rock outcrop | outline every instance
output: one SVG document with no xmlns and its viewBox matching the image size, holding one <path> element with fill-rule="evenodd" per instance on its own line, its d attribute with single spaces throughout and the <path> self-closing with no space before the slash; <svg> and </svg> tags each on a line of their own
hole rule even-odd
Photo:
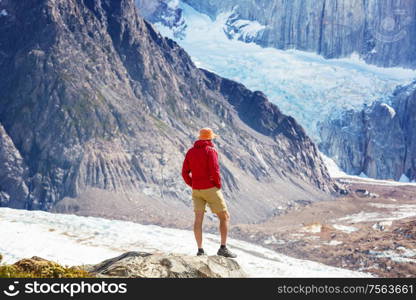
<svg viewBox="0 0 416 300">
<path fill-rule="evenodd" d="M 231 37 L 269 47 L 275 47 L 279 49 L 296 49 L 315 52 L 327 58 L 335 58 L 348 56 L 357 52 L 366 62 L 385 67 L 399 66 L 416 68 L 416 23 L 414 17 L 416 10 L 416 1 L 371 0 L 367 1 L 329 0 L 306 1 L 302 0 L 285 1 L 279 0 L 231 0 L 227 1 L 219 0 L 202 1 L 198 0 L 182 0 L 197 10 L 208 15 L 212 18 L 216 18 L 220 13 L 227 12 L 231 13 L 224 30 Z M 146 10 L 147 16 L 160 15 L 160 10 Z M 258 22 L 255 27 L 259 30 L 247 32 L 251 22 Z M 170 1 L 152 0 L 154 4 Z M 174 15 L 180 15 L 180 11 Z"/>
<path fill-rule="evenodd" d="M 285 206 L 296 200 L 327 199 L 338 187 L 331 179 L 315 145 L 293 118 L 285 115 L 260 92 L 252 92 L 242 85 L 196 68 L 187 53 L 174 42 L 159 35 L 148 22 L 139 17 L 133 0 L 109 1 L 45 0 L 23 1 L 1 0 L 0 10 L 7 10 L 7 15 L 0 17 L 0 119 L 1 126 L 0 157 L 0 205 L 116 218 L 175 226 L 192 214 L 190 191 L 180 177 L 181 164 L 185 153 L 195 140 L 199 128 L 210 126 L 222 136 L 217 141 L 224 184 L 223 190 L 236 222 L 250 222 L 262 220 L 270 216 L 277 207 Z"/>
<path fill-rule="evenodd" d="M 5 131 L 2 125 L 0 123 L 0 199 L 0 206 L 10 206 L 18 208 L 24 208 L 29 200 L 29 189 L 27 185 L 28 179 L 28 169 L 24 163 L 22 157 L 10 138 Z"/>
<path fill-rule="evenodd" d="M 416 180 L 416 81 L 407 86 L 398 87 L 390 98 L 378 101 L 360 111 L 347 111 L 340 119 L 328 120 L 319 125 L 322 142 L 319 147 L 324 153 L 333 158 L 340 167 L 348 173 L 353 174 L 365 173 L 369 177 L 382 179 L 407 180 Z"/>
<path fill-rule="evenodd" d="M 247 276 L 235 260 L 218 256 L 190 256 L 175 254 L 154 254 L 142 252 L 128 252 L 116 257 L 102 262 L 102 263 L 92 266 L 84 266 L 83 268 L 95 276 L 100 277 L 133 278 L 231 278 L 241 278 Z"/>
</svg>

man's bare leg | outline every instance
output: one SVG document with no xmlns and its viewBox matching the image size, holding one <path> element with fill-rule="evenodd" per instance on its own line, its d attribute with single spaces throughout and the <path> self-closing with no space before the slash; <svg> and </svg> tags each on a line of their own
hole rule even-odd
<svg viewBox="0 0 416 300">
<path fill-rule="evenodd" d="M 221 237 L 221 244 L 220 248 L 217 253 L 217 255 L 219 255 L 231 258 L 235 258 L 238 256 L 237 255 L 231 252 L 226 246 L 228 232 L 229 224 L 230 217 L 227 211 L 222 211 L 224 212 L 217 213 L 217 215 L 220 221 L 220 226 L 219 226 Z"/>
<path fill-rule="evenodd" d="M 202 228 L 204 216 L 204 211 L 196 211 L 195 214 L 194 229 L 194 233 L 198 248 L 199 249 L 203 248 L 202 245 L 203 240 L 202 235 Z"/>
<path fill-rule="evenodd" d="M 227 240 L 228 230 L 230 217 L 228 212 L 227 211 L 223 211 L 218 213 L 217 213 L 220 223 L 219 227 L 221 238 L 221 245 L 224 245 L 225 247 Z"/>
</svg>

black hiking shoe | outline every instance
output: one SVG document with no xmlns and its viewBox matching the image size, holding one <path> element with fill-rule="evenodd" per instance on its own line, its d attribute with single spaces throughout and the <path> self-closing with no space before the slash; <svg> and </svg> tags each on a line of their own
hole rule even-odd
<svg viewBox="0 0 416 300">
<path fill-rule="evenodd" d="M 205 256 L 206 254 L 203 249 L 198 249 L 198 251 L 196 255 L 199 256 Z"/>
<path fill-rule="evenodd" d="M 232 253 L 229 249 L 225 247 L 222 247 L 218 250 L 217 255 L 229 258 L 236 258 L 237 256 L 236 254 Z"/>
</svg>

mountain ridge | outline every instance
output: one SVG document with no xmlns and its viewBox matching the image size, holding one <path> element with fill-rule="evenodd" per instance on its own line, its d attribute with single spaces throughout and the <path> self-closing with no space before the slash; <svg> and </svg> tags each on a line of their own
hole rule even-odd
<svg viewBox="0 0 416 300">
<path fill-rule="evenodd" d="M 160 36 L 149 23 L 139 17 L 134 2 L 130 0 L 116 2 L 106 0 L 17 2 L 5 0 L 0 3 L 0 8 L 8 10 L 8 16 L 0 18 L 0 70 L 6 75 L 0 86 L 3 93 L 0 97 L 0 122 L 28 171 L 16 177 L 28 187 L 28 196 L 24 199 L 1 183 L 0 188 L 4 198 L 20 199 L 11 206 L 32 209 L 38 209 L 184 226 L 184 216 L 191 216 L 190 191 L 180 179 L 181 158 L 186 150 L 194 141 L 199 128 L 209 125 L 222 136 L 216 143 L 220 152 L 225 194 L 237 221 L 250 222 L 265 219 L 281 206 L 285 206 L 298 199 L 326 199 L 340 187 L 331 179 L 315 145 L 293 118 L 285 116 L 259 92 L 251 92 L 241 85 L 196 68 L 187 53 L 173 41 Z M 8 177 L 10 173 L 2 170 L 0 177 Z M 7 206 L 11 203 L 3 200 L 1 205 Z M 241 96 L 240 104 L 234 101 Z"/>
</svg>

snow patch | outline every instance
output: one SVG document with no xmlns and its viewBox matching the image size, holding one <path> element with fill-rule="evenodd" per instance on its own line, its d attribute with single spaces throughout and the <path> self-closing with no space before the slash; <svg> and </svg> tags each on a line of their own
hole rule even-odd
<svg viewBox="0 0 416 300">
<path fill-rule="evenodd" d="M 272 234 L 271 236 L 264 240 L 263 243 L 266 245 L 274 244 L 278 245 L 282 245 L 286 243 L 284 240 L 276 239 Z"/>
<path fill-rule="evenodd" d="M 383 103 L 379 105 L 387 109 L 388 113 L 389 111 L 390 118 L 394 118 L 396 114 L 396 112 L 394 108 L 393 108 L 389 105 L 385 103 Z"/>
<path fill-rule="evenodd" d="M 403 186 L 407 185 L 416 186 L 416 183 L 413 181 L 408 183 L 406 182 L 402 182 L 390 180 L 383 180 L 377 179 L 367 178 L 351 175 L 346 175 L 344 176 L 339 176 L 339 177 L 343 178 L 338 180 L 342 183 L 360 183 L 364 182 L 367 184 L 377 185 L 398 186 Z"/>
<path fill-rule="evenodd" d="M 332 240 L 329 242 L 324 243 L 324 244 L 332 246 L 335 246 L 343 244 L 343 243 L 342 241 Z"/>
<path fill-rule="evenodd" d="M 8 16 L 8 11 L 7 13 L 6 9 L 2 9 L 0 12 L 0 17 L 3 16 Z"/>
<path fill-rule="evenodd" d="M 387 221 L 392 221 L 410 217 L 416 216 L 416 205 L 407 204 L 401 205 L 388 204 L 374 203 L 369 203 L 369 205 L 378 208 L 384 208 L 389 209 L 389 214 L 374 212 L 368 212 L 362 211 L 358 213 L 346 216 L 342 218 L 337 219 L 336 221 L 352 223 L 368 222 Z"/>
<path fill-rule="evenodd" d="M 313 223 L 315 224 L 308 225 L 303 227 L 302 230 L 303 232 L 316 233 L 320 233 L 322 229 L 322 225 L 318 223 Z"/>
<path fill-rule="evenodd" d="M 340 231 L 347 232 L 345 233 L 350 233 L 354 232 L 358 230 L 358 228 L 350 226 L 340 225 L 334 224 L 336 225 L 332 225 L 334 228 Z"/>
</svg>

